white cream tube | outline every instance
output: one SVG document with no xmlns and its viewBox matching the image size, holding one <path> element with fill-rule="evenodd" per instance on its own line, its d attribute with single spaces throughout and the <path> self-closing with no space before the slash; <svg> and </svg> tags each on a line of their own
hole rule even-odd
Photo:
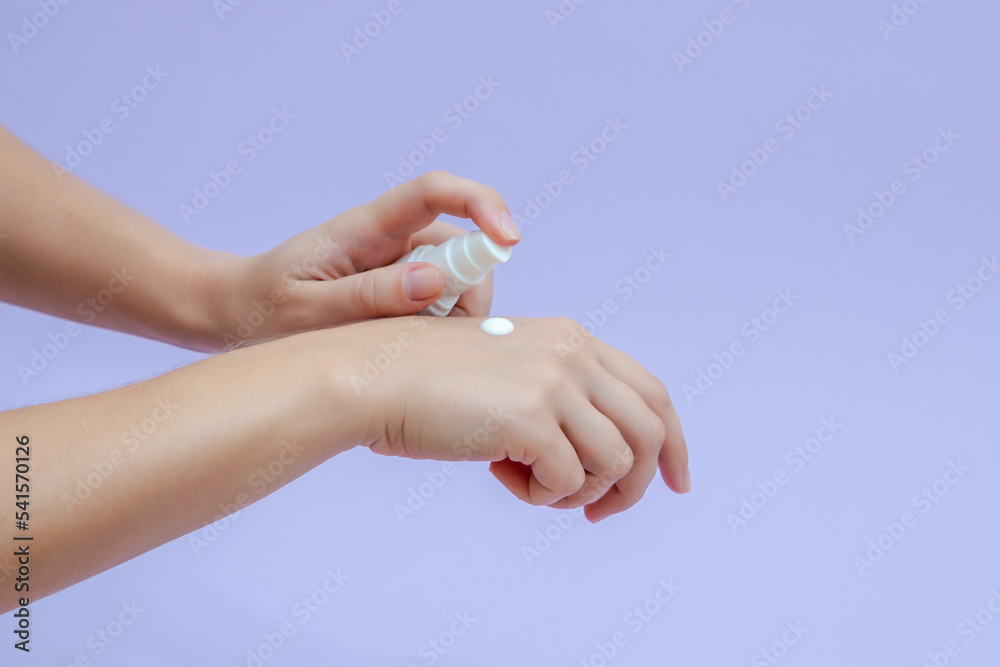
<svg viewBox="0 0 1000 667">
<path fill-rule="evenodd" d="M 511 247 L 499 245 L 493 241 L 482 231 L 476 231 L 465 235 L 453 238 L 440 246 L 426 245 L 418 247 L 395 262 L 428 262 L 437 266 L 444 273 L 445 287 L 442 297 L 419 313 L 423 315 L 445 316 L 451 311 L 461 294 L 479 282 L 498 265 L 507 261 L 511 255 Z"/>
</svg>

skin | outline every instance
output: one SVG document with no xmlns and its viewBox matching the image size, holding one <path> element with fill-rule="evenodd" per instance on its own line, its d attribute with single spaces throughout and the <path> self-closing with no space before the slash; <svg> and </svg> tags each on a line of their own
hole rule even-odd
<svg viewBox="0 0 1000 667">
<path fill-rule="evenodd" d="M 6 132 L 0 137 L 0 276 L 0 299 L 71 319 L 79 319 L 78 305 L 107 287 L 111 269 L 124 267 L 135 274 L 92 323 L 200 350 L 235 349 L 144 382 L 98 394 L 0 413 L 3 468 L 14 467 L 15 438 L 28 436 L 31 456 L 31 592 L 16 593 L 9 582 L 0 587 L 0 612 L 14 608 L 23 595 L 35 601 L 201 527 L 264 496 L 341 452 L 364 446 L 375 454 L 420 459 L 489 461 L 492 474 L 521 501 L 557 508 L 584 507 L 588 520 L 598 521 L 636 504 L 658 471 L 675 493 L 690 491 L 687 450 L 677 415 L 663 384 L 627 355 L 590 336 L 573 320 L 514 318 L 515 332 L 502 338 L 484 335 L 477 327 L 489 310 L 492 288 L 487 282 L 462 296 L 458 317 L 430 318 L 411 316 L 440 296 L 433 282 L 425 299 L 406 298 L 406 275 L 421 265 L 386 266 L 417 244 L 440 242 L 460 231 L 434 221 L 441 212 L 470 218 L 499 243 L 516 243 L 517 230 L 503 225 L 507 208 L 494 189 L 437 171 L 411 181 L 259 256 L 242 258 L 193 247 L 141 215 L 51 166 Z M 239 320 L 267 298 L 275 307 L 243 341 L 227 340 Z M 15 506 L 0 502 L 0 540 L 12 544 Z M 320 262 L 304 264 L 317 247 L 329 249 Z M 259 470 L 280 470 L 261 483 Z M 8 556 L 0 573 L 13 579 Z"/>
</svg>

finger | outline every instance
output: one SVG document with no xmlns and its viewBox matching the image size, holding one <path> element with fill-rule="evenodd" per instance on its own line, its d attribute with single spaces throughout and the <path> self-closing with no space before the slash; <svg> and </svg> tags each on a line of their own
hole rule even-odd
<svg viewBox="0 0 1000 667">
<path fill-rule="evenodd" d="M 359 218 L 369 237 L 406 238 L 430 225 L 439 215 L 444 214 L 470 219 L 494 241 L 505 246 L 515 245 L 521 238 L 509 214 L 509 209 L 500 194 L 494 189 L 475 181 L 458 177 L 442 171 L 434 171 L 402 184 L 369 203 L 352 210 L 352 219 Z"/>
<path fill-rule="evenodd" d="M 591 390 L 590 399 L 594 406 L 614 424 L 627 443 L 634 457 L 634 464 L 604 495 L 586 508 L 588 520 L 595 522 L 633 506 L 641 499 L 656 473 L 659 452 L 665 439 L 666 429 L 661 419 L 632 387 L 611 376 Z"/>
<path fill-rule="evenodd" d="M 343 277 L 336 280 L 308 282 L 303 285 L 303 294 L 310 306 L 314 321 L 312 328 L 325 327 L 370 319 L 415 314 L 440 298 L 445 286 L 443 274 L 435 265 L 424 262 L 393 265 Z"/>
<path fill-rule="evenodd" d="M 528 492 L 529 482 L 531 475 L 531 468 L 525 464 L 506 458 L 502 460 L 490 462 L 489 470 L 500 483 L 509 490 L 520 500 L 530 503 Z"/>
<path fill-rule="evenodd" d="M 604 496 L 611 487 L 631 470 L 634 460 L 633 452 L 617 427 L 606 415 L 581 398 L 578 404 L 570 407 L 568 420 L 561 426 L 573 446 L 586 473 L 586 480 L 579 491 L 553 504 L 552 507 L 559 509 L 570 509 L 591 503 Z"/>
<path fill-rule="evenodd" d="M 665 435 L 659 450 L 658 461 L 662 477 L 668 486 L 677 493 L 686 493 L 690 491 L 690 480 L 688 451 L 681 427 L 680 420 L 667 391 L 663 384 L 637 362 L 626 354 L 610 346 L 602 345 L 598 353 L 598 359 L 602 366 L 612 375 L 635 390 L 651 410 L 657 414 L 665 427 Z"/>
<path fill-rule="evenodd" d="M 493 290 L 493 275 L 491 272 L 480 282 L 462 294 L 448 316 L 458 316 L 485 317 L 489 316 L 492 304 Z"/>
<path fill-rule="evenodd" d="M 545 440 L 534 442 L 541 447 L 516 447 L 517 451 L 509 451 L 506 459 L 491 463 L 490 470 L 498 480 L 520 500 L 536 506 L 549 505 L 578 491 L 585 481 L 585 473 L 573 447 L 560 429 L 557 434 Z"/>
<path fill-rule="evenodd" d="M 433 245 L 438 246 L 457 236 L 461 236 L 468 233 L 468 230 L 453 224 L 439 220 L 436 220 L 428 226 L 412 235 L 412 245 L 415 247 L 423 245 Z"/>
</svg>

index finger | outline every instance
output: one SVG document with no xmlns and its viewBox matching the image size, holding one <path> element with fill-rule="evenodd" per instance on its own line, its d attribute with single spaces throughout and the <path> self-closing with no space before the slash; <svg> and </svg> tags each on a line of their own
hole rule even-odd
<svg viewBox="0 0 1000 667">
<path fill-rule="evenodd" d="M 519 232 L 501 195 L 494 189 L 472 180 L 458 177 L 443 171 L 433 171 L 400 185 L 358 209 L 369 222 L 368 229 L 374 234 L 395 238 L 406 237 L 430 225 L 441 213 L 470 219 L 496 243 L 510 247 L 520 240 Z"/>
</svg>

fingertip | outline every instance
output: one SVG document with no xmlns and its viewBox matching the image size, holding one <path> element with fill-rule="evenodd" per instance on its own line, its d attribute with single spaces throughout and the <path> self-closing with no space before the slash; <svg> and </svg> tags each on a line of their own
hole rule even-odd
<svg viewBox="0 0 1000 667">
<path fill-rule="evenodd" d="M 670 489 L 679 494 L 686 494 L 690 492 L 691 488 L 691 482 L 689 469 L 686 466 L 682 471 L 678 472 L 665 469 L 661 469 L 661 475 L 664 481 Z"/>
<path fill-rule="evenodd" d="M 503 238 L 497 241 L 510 246 L 516 245 L 521 239 L 520 233 L 509 211 L 503 209 L 498 216 L 498 226 Z"/>
<path fill-rule="evenodd" d="M 536 506 L 546 506 L 557 502 L 571 494 L 562 494 L 548 487 L 539 481 L 537 477 L 532 473 L 528 481 L 528 493 L 529 503 Z"/>
<path fill-rule="evenodd" d="M 621 510 L 612 506 L 609 500 L 604 497 L 584 507 L 584 517 L 592 524 L 596 524 L 600 523 Z"/>
<path fill-rule="evenodd" d="M 490 462 L 489 470 L 492 475 L 519 500 L 531 504 L 529 486 L 530 468 L 509 459 Z"/>
</svg>

